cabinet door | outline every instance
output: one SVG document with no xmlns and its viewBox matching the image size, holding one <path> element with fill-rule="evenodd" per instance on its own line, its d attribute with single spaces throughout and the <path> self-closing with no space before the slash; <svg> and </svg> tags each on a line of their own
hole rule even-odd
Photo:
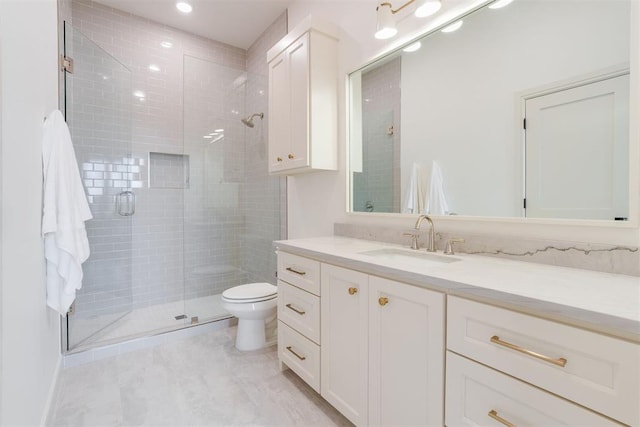
<svg viewBox="0 0 640 427">
<path fill-rule="evenodd" d="M 309 77 L 310 73 L 309 66 L 309 34 L 305 33 L 287 49 L 289 65 L 290 105 L 290 140 L 285 159 L 286 169 L 293 169 L 306 167 L 310 166 L 309 151 L 309 110 L 310 106 L 309 93 Z"/>
<path fill-rule="evenodd" d="M 368 332 L 367 324 L 368 318 L 368 275 L 325 264 L 321 265 L 321 395 L 351 421 L 357 425 L 367 425 L 367 370 Z"/>
<path fill-rule="evenodd" d="M 289 59 L 286 50 L 269 63 L 269 130 L 268 157 L 269 171 L 272 172 L 285 169 L 285 154 L 288 150 L 289 138 L 290 107 L 289 66 Z"/>
<path fill-rule="evenodd" d="M 444 354 L 444 294 L 372 276 L 369 280 L 369 298 L 370 302 L 369 323 L 369 424 L 374 425 L 443 426 Z"/>
</svg>

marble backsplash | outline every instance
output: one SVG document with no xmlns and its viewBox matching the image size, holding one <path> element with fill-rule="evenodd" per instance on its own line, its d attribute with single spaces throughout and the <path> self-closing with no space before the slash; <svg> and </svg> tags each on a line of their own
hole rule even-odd
<svg viewBox="0 0 640 427">
<path fill-rule="evenodd" d="M 504 237 L 496 237 L 478 234 L 461 236 L 448 233 L 436 233 L 436 246 L 439 251 L 444 250 L 447 239 L 462 237 L 466 240 L 461 243 L 455 243 L 454 248 L 456 252 L 504 258 L 522 261 L 627 275 L 640 276 L 640 249 L 636 247 L 549 240 L 522 239 L 518 240 Z M 402 233 L 413 231 L 406 228 L 337 223 L 334 226 L 334 235 L 370 240 L 406 245 L 410 246 L 410 238 Z M 419 243 L 421 248 L 427 247 L 428 232 L 426 227 L 420 231 Z"/>
</svg>

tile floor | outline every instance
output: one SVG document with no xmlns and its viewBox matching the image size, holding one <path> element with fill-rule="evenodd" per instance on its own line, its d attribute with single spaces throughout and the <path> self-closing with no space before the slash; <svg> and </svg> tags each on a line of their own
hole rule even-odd
<svg viewBox="0 0 640 427">
<path fill-rule="evenodd" d="M 234 348 L 235 327 L 230 327 L 136 351 L 62 370 L 58 383 L 58 392 L 46 425 L 53 426 L 123 426 L 127 425 L 162 426 L 236 426 L 241 425 L 264 426 L 350 426 L 349 421 L 340 414 L 289 370 L 280 373 L 275 345 L 256 352 L 240 352 Z"/>
</svg>

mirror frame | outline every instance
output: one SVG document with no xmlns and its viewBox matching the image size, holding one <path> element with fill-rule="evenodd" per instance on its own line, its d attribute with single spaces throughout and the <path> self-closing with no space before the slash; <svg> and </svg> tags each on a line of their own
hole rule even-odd
<svg viewBox="0 0 640 427">
<path fill-rule="evenodd" d="M 602 227 L 611 230 L 616 229 L 625 230 L 638 229 L 640 225 L 640 1 L 630 0 L 630 45 L 629 68 L 630 72 L 629 141 L 629 219 L 624 221 L 548 218 L 502 217 L 460 215 L 431 215 L 439 222 L 449 222 L 461 226 L 465 223 L 478 223 L 516 225 L 540 225 Z M 416 218 L 419 214 L 367 212 L 352 212 L 352 192 L 351 149 L 352 94 L 351 75 L 400 51 L 415 42 L 440 30 L 455 21 L 466 17 L 499 0 L 488 0 L 470 4 L 457 13 L 443 16 L 439 22 L 435 20 L 408 38 L 392 44 L 361 65 L 347 72 L 346 77 L 346 154 L 346 211 L 347 217 L 367 220 L 374 223 L 379 219 L 394 219 L 399 220 Z"/>
</svg>

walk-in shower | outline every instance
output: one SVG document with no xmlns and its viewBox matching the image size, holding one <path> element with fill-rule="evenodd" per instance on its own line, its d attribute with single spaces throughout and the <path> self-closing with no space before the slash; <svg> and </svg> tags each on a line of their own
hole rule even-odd
<svg viewBox="0 0 640 427">
<path fill-rule="evenodd" d="M 226 288 L 253 281 L 275 282 L 275 257 L 271 241 L 281 238 L 281 214 L 284 201 L 280 191 L 283 180 L 267 175 L 265 126 L 248 130 L 240 117 L 255 118 L 246 112 L 266 109 L 266 76 L 245 70 L 247 52 L 181 32 L 128 15 L 124 16 L 95 2 L 79 1 L 83 13 L 73 14 L 73 26 L 65 24 L 65 55 L 74 59 L 74 71 L 65 75 L 64 105 L 80 169 L 94 219 L 86 223 L 92 255 L 84 265 L 83 288 L 78 292 L 73 314 L 67 315 L 64 342 L 69 352 L 230 317 L 220 306 L 220 295 Z M 121 49 L 122 37 L 111 28 L 90 25 L 92 19 L 117 21 L 126 34 L 142 30 L 139 49 Z M 173 49 L 162 43 L 169 37 L 173 42 Z M 135 209 L 122 210 L 122 205 L 130 206 L 135 199 Z M 87 35 L 76 28 L 91 28 Z"/>
</svg>

